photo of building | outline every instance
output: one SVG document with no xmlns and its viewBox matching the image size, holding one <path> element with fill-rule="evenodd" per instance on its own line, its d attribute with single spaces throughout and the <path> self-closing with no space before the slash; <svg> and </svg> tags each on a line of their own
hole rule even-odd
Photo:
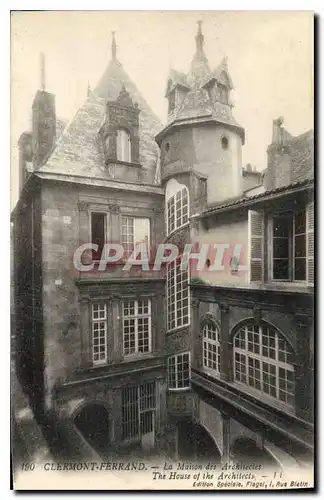
<svg viewBox="0 0 324 500">
<path fill-rule="evenodd" d="M 191 41 L 194 53 L 187 74 L 172 68 L 166 78 L 167 123 L 162 124 L 128 75 L 118 53 L 118 32 L 111 35 L 110 60 L 96 86 L 88 89 L 83 105 L 64 127 L 56 115 L 55 96 L 46 89 L 45 76 L 32 104 L 32 130 L 23 131 L 19 140 L 19 199 L 11 214 L 13 247 L 14 357 L 15 375 L 52 455 L 57 458 L 86 457 L 94 453 L 101 457 L 164 456 L 174 460 L 210 460 L 216 463 L 258 461 L 279 468 L 308 466 L 313 463 L 314 427 L 314 130 L 293 137 L 285 128 L 283 117 L 273 119 L 272 138 L 267 150 L 267 166 L 262 172 L 241 164 L 245 138 L 244 124 L 236 122 L 229 62 L 225 57 L 212 69 L 206 56 L 203 25 L 199 21 Z M 150 253 L 149 265 L 127 265 L 138 244 Z M 160 268 L 153 263 L 161 245 L 180 250 L 173 260 L 165 257 Z M 103 260 L 106 242 L 124 250 L 117 260 Z M 17 434 L 23 433 L 23 421 L 12 426 Z M 182 257 L 190 252 L 190 265 L 184 266 Z M 13 402 L 13 421 L 17 421 Z"/>
</svg>

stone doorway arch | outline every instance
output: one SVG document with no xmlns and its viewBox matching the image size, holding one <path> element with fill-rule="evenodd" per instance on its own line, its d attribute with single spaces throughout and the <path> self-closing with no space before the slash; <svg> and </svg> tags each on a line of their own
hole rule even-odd
<svg viewBox="0 0 324 500">
<path fill-rule="evenodd" d="M 94 449 L 100 453 L 104 453 L 108 450 L 110 442 L 109 421 L 109 415 L 105 406 L 100 403 L 88 403 L 81 408 L 74 417 L 74 423 L 79 431 Z"/>
<path fill-rule="evenodd" d="M 189 419 L 182 419 L 177 422 L 178 438 L 178 458 L 184 460 L 189 459 L 193 459 L 213 461 L 215 463 L 220 463 L 221 459 L 221 456 L 217 446 L 214 440 L 204 426 L 194 422 Z"/>
</svg>

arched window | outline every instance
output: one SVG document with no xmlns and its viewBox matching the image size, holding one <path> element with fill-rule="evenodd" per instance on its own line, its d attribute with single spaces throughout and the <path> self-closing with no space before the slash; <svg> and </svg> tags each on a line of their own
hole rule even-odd
<svg viewBox="0 0 324 500">
<path fill-rule="evenodd" d="M 119 129 L 117 132 L 117 159 L 121 161 L 130 162 L 131 162 L 131 145 L 130 136 L 128 132 L 124 129 Z"/>
<path fill-rule="evenodd" d="M 187 187 L 179 184 L 179 189 L 167 199 L 167 234 L 169 234 L 174 230 L 179 228 L 187 222 L 188 222 L 189 210 L 189 195 Z"/>
<path fill-rule="evenodd" d="M 276 399 L 291 406 L 294 406 L 294 379 L 293 352 L 287 341 L 279 334 L 273 326 L 264 324 L 257 325 L 251 320 L 237 332 L 234 338 L 234 377 L 235 381 L 242 383 L 257 390 L 266 395 Z"/>
<path fill-rule="evenodd" d="M 216 371 L 218 374 L 220 371 L 220 343 L 219 330 L 217 326 L 214 322 L 209 320 L 204 324 L 203 329 L 203 367 Z"/>
</svg>

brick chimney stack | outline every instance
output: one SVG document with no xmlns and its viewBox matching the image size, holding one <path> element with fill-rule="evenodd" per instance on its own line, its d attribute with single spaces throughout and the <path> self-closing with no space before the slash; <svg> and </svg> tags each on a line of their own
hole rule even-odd
<svg viewBox="0 0 324 500">
<path fill-rule="evenodd" d="M 273 120 L 272 133 L 272 143 L 267 147 L 268 161 L 267 170 L 264 177 L 264 185 L 266 189 L 274 189 L 290 183 L 290 159 L 288 143 L 292 136 L 287 132 L 283 126 L 284 118 L 280 117 Z"/>
<path fill-rule="evenodd" d="M 284 120 L 283 117 L 279 117 L 279 118 L 273 120 L 272 137 L 272 144 L 280 145 L 282 142 L 282 132 L 283 130 L 282 125 Z"/>
</svg>

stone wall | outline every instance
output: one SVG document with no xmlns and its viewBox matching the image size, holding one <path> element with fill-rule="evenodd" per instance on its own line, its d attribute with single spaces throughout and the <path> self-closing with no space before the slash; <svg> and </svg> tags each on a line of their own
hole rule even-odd
<svg viewBox="0 0 324 500">
<path fill-rule="evenodd" d="M 90 335 L 90 321 L 89 317 L 90 299 L 107 300 L 107 291 L 110 286 L 107 279 L 116 277 L 114 268 L 110 274 L 92 276 L 91 280 L 94 285 L 93 293 L 89 290 L 84 294 L 80 294 L 80 278 L 84 278 L 73 268 L 73 254 L 80 244 L 90 242 L 90 218 L 91 210 L 102 210 L 108 213 L 107 241 L 119 241 L 122 214 L 133 216 L 149 216 L 151 221 L 151 241 L 154 246 L 163 238 L 163 214 L 160 197 L 156 198 L 149 194 L 143 193 L 107 191 L 89 187 L 78 188 L 64 184 L 48 185 L 42 188 L 42 232 L 44 335 L 45 381 L 46 405 L 51 406 L 54 387 L 69 379 L 84 367 L 84 353 L 85 337 Z M 114 282 L 115 292 L 115 303 L 112 315 L 117 320 L 110 336 L 117 337 L 121 335 L 120 311 L 118 303 L 124 294 L 129 295 L 131 289 L 135 299 L 142 288 L 142 284 L 146 283 L 146 292 L 152 296 L 152 323 L 157 350 L 161 349 L 157 336 L 164 334 L 163 323 L 165 317 L 158 315 L 157 311 L 162 311 L 164 288 L 164 284 L 161 280 L 158 293 L 155 280 L 150 286 L 147 279 L 142 282 L 141 278 L 153 278 L 145 275 L 144 271 L 137 276 L 138 284 L 126 285 L 130 274 L 118 275 L 122 282 Z M 154 298 L 157 292 L 159 299 Z"/>
</svg>

